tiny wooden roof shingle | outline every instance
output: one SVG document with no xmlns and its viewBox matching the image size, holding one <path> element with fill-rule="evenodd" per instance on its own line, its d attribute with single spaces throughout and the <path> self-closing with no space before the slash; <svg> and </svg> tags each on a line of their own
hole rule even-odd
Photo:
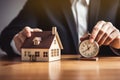
<svg viewBox="0 0 120 80">
<path fill-rule="evenodd" d="M 22 48 L 26 49 L 24 48 L 29 49 L 27 48 L 31 49 L 35 49 L 33 48 L 38 49 L 36 48 L 41 49 L 49 49 L 52 43 L 55 36 L 55 34 L 52 34 L 52 31 L 44 31 L 42 32 L 31 32 L 31 37 L 26 39 L 23 44 L 21 48 Z M 34 45 L 33 40 L 35 37 L 40 37 L 41 39 L 40 44 L 38 45 Z M 59 45 L 61 49 L 63 49 L 63 45 L 62 47 L 61 42 L 59 39 L 58 41 L 59 37 L 57 33 L 56 39 L 57 38 Z"/>
</svg>

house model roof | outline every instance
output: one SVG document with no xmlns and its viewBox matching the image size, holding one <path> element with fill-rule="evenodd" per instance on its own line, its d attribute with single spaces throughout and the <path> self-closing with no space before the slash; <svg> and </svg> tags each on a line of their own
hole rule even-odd
<svg viewBox="0 0 120 80">
<path fill-rule="evenodd" d="M 53 32 L 53 30 L 52 31 L 43 31 L 43 32 L 31 32 L 31 37 L 30 38 L 28 38 L 24 42 L 21 48 L 32 48 L 33 49 L 33 48 L 41 48 L 42 49 L 50 48 L 51 44 L 52 44 L 54 38 L 56 36 L 57 39 L 61 49 L 63 49 L 62 43 L 62 44 L 58 34 L 56 31 L 55 33 Z M 34 44 L 34 42 L 35 40 L 40 40 L 39 44 L 37 43 L 37 45 Z M 54 33 L 54 34 L 53 33 Z"/>
</svg>

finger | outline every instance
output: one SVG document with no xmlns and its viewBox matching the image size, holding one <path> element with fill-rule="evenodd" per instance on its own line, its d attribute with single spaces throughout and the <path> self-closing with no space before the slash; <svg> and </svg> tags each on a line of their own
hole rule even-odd
<svg viewBox="0 0 120 80">
<path fill-rule="evenodd" d="M 21 34 L 19 34 L 18 37 L 20 39 L 21 43 L 23 43 L 27 37 L 26 37 Z"/>
<path fill-rule="evenodd" d="M 116 38 L 118 38 L 116 37 L 120 35 L 119 34 L 118 30 L 116 30 L 110 34 L 106 40 L 104 44 L 104 45 L 108 45 Z"/>
<path fill-rule="evenodd" d="M 99 21 L 95 26 L 93 29 L 93 30 L 90 37 L 90 42 L 93 42 L 98 34 L 99 31 L 106 22 L 104 21 Z"/>
<path fill-rule="evenodd" d="M 42 32 L 44 30 L 37 28 L 33 28 L 32 31 L 35 32 Z"/>
<path fill-rule="evenodd" d="M 99 45 L 103 45 L 108 37 L 115 29 L 114 27 L 109 27 L 106 32 L 102 37 L 98 43 Z"/>
<path fill-rule="evenodd" d="M 22 30 L 22 34 L 26 36 L 27 37 L 31 37 L 31 32 L 33 32 L 33 29 L 27 26 L 28 27 L 26 27 Z"/>
<path fill-rule="evenodd" d="M 102 37 L 103 39 L 103 35 L 107 32 L 107 30 L 110 26 L 114 26 L 109 22 L 106 22 L 99 31 L 97 36 L 96 37 L 95 41 L 98 42 L 99 42 Z"/>
<path fill-rule="evenodd" d="M 90 35 L 88 32 L 87 34 L 86 34 L 80 38 L 80 41 L 85 41 L 83 40 L 89 39 Z"/>
<path fill-rule="evenodd" d="M 115 40 L 110 43 L 110 46 L 117 49 L 120 49 L 120 32 L 119 35 Z"/>
<path fill-rule="evenodd" d="M 22 44 L 27 37 L 25 35 L 25 33 L 24 35 L 21 31 L 19 34 L 18 32 L 18 38 L 21 40 Z"/>
</svg>

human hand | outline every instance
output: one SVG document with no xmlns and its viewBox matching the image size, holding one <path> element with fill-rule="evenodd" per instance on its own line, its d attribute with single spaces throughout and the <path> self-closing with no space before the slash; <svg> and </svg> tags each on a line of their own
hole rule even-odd
<svg viewBox="0 0 120 80">
<path fill-rule="evenodd" d="M 16 47 L 19 52 L 21 52 L 21 47 L 25 39 L 31 37 L 31 32 L 42 32 L 42 30 L 37 28 L 35 28 L 25 27 L 24 29 L 14 36 L 13 41 L 14 39 L 15 45 Z"/>
<path fill-rule="evenodd" d="M 81 42 L 85 40 L 88 40 L 91 34 L 89 33 L 85 33 L 80 39 Z"/>
<path fill-rule="evenodd" d="M 91 42 L 96 41 L 100 46 L 103 45 L 108 45 L 114 48 L 119 49 L 120 49 L 120 33 L 118 29 L 113 26 L 111 22 L 99 21 L 95 26 L 92 31 L 91 35 L 90 36 L 90 40 Z"/>
</svg>

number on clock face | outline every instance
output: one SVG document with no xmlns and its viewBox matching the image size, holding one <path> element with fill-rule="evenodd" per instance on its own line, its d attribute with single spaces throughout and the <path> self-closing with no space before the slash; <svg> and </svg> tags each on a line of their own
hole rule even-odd
<svg viewBox="0 0 120 80">
<path fill-rule="evenodd" d="M 97 55 L 99 51 L 99 47 L 97 43 L 95 42 L 91 43 L 89 40 L 85 40 L 81 42 L 79 47 L 79 51 L 82 56 L 88 58 L 93 57 Z"/>
</svg>

